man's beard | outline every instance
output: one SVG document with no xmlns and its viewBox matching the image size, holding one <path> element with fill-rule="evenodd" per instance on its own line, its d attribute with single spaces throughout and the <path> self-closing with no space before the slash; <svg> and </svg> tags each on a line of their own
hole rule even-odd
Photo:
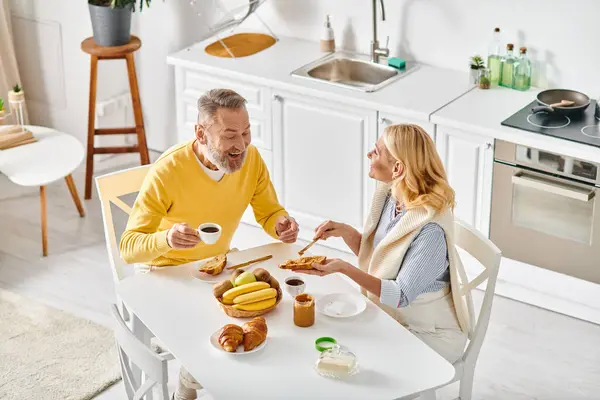
<svg viewBox="0 0 600 400">
<path fill-rule="evenodd" d="M 206 150 L 207 148 L 206 156 L 210 162 L 216 166 L 220 170 L 226 173 L 232 173 L 240 170 L 244 162 L 246 157 L 247 151 L 244 149 L 241 155 L 238 159 L 231 159 L 227 154 L 231 151 L 224 152 L 220 152 L 217 148 L 213 146 L 210 140 L 207 140 Z M 239 152 L 236 148 L 234 152 Z"/>
</svg>

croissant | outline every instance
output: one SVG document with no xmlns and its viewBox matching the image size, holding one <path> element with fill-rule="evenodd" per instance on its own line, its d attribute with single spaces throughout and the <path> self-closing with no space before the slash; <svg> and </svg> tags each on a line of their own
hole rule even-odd
<svg viewBox="0 0 600 400">
<path fill-rule="evenodd" d="M 221 328 L 218 338 L 218 342 L 225 351 L 230 352 L 236 352 L 237 348 L 242 342 L 244 338 L 244 332 L 240 326 L 233 324 L 227 324 Z"/>
<path fill-rule="evenodd" d="M 261 316 L 254 318 L 250 321 L 243 324 L 242 327 L 244 333 L 243 342 L 244 347 L 244 351 L 249 351 L 255 348 L 263 343 L 266 339 L 268 331 L 266 320 Z"/>
</svg>

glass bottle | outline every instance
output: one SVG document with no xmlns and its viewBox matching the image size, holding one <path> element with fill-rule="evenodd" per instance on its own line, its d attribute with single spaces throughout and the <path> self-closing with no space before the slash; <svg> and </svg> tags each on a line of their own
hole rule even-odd
<svg viewBox="0 0 600 400">
<path fill-rule="evenodd" d="M 488 58 L 487 65 L 490 70 L 490 83 L 495 86 L 499 84 L 500 78 L 500 64 L 501 58 L 502 46 L 500 38 L 500 28 L 496 27 L 494 31 L 493 39 L 489 46 L 488 51 Z"/>
<path fill-rule="evenodd" d="M 530 59 L 527 56 L 527 47 L 520 47 L 520 55 L 515 65 L 514 72 L 514 89 L 525 91 L 529 90 L 531 86 L 532 66 Z"/>
<path fill-rule="evenodd" d="M 478 85 L 480 89 L 489 89 L 491 84 L 490 83 L 490 72 L 489 68 L 483 68 L 479 70 Z"/>
<path fill-rule="evenodd" d="M 500 86 L 508 87 L 509 88 L 513 88 L 514 84 L 514 72 L 516 60 L 513 53 L 514 45 L 512 44 L 507 44 L 507 53 L 501 60 L 500 67 L 501 65 L 500 82 Z"/>
</svg>

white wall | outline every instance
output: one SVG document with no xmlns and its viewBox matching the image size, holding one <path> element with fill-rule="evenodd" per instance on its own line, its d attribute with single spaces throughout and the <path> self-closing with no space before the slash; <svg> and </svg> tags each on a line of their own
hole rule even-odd
<svg viewBox="0 0 600 400">
<path fill-rule="evenodd" d="M 139 35 L 143 43 L 137 59 L 138 75 L 147 131 L 148 146 L 153 149 L 163 150 L 176 143 L 177 139 L 177 129 L 175 115 L 174 88 L 174 77 L 172 69 L 165 61 L 168 54 L 179 50 L 203 39 L 206 35 L 207 29 L 205 21 L 209 16 L 208 12 L 200 16 L 196 15 L 197 8 L 192 8 L 187 0 L 183 1 L 179 0 L 153 0 L 151 7 L 136 15 L 137 25 L 133 31 Z M 192 131 L 189 138 L 193 137 Z"/>
<path fill-rule="evenodd" d="M 84 141 L 87 134 L 87 118 L 89 78 L 89 56 L 80 50 L 81 41 L 91 35 L 91 25 L 88 12 L 87 2 L 68 0 L 12 0 L 10 3 L 17 56 L 23 85 L 26 95 L 30 119 L 31 123 L 54 127 L 75 136 Z M 121 93 L 127 84 L 124 62 L 120 61 L 103 62 L 99 67 L 98 99 L 106 99 Z"/>
<path fill-rule="evenodd" d="M 503 31 L 505 42 L 513 42 L 516 49 L 524 45 L 528 47 L 533 59 L 537 61 L 537 80 L 540 86 L 566 87 L 581 90 L 594 98 L 600 96 L 600 75 L 597 70 L 600 63 L 600 46 L 598 42 L 598 19 L 600 15 L 600 1 L 596 0 L 385 0 L 388 21 L 379 24 L 381 43 L 389 34 L 391 54 L 441 67 L 455 69 L 465 69 L 470 56 L 477 52 L 487 55 L 487 47 L 494 29 L 497 25 Z M 372 35 L 371 14 L 372 0 L 269 0 L 258 11 L 261 16 L 278 34 L 318 40 L 326 14 L 331 14 L 337 42 L 345 48 L 368 52 Z"/>
<path fill-rule="evenodd" d="M 89 55 L 80 50 L 81 41 L 93 34 L 86 0 L 10 0 L 17 55 L 23 83 L 26 94 L 31 123 L 53 127 L 76 136 L 85 144 L 87 137 L 87 128 L 89 85 Z M 131 31 L 142 39 L 142 47 L 136 56 L 137 70 L 145 121 L 147 138 L 150 148 L 162 150 L 175 143 L 176 138 L 173 75 L 166 63 L 166 55 L 204 38 L 206 34 L 206 25 L 202 22 L 211 15 L 197 16 L 187 1 L 171 0 L 154 0 L 152 7 L 134 14 Z M 97 101 L 101 103 L 129 93 L 125 62 L 120 60 L 108 61 L 99 61 Z M 110 105 L 105 116 L 98 118 L 98 126 L 132 125 L 133 121 L 130 104 L 126 104 L 124 109 Z M 96 144 L 102 146 L 123 142 L 123 137 L 96 137 Z"/>
<path fill-rule="evenodd" d="M 392 54 L 445 68 L 466 69 L 469 56 L 478 52 L 485 54 L 494 27 L 501 27 L 506 42 L 513 41 L 516 48 L 526 44 L 536 64 L 536 84 L 545 87 L 564 87 L 581 90 L 595 98 L 600 96 L 600 78 L 597 71 L 600 60 L 596 22 L 600 13 L 600 1 L 596 0 L 386 0 L 387 21 L 379 24 L 382 41 L 389 34 Z M 26 91 L 33 100 L 28 101 L 33 122 L 52 126 L 75 135 L 84 141 L 86 136 L 89 71 L 89 57 L 80 50 L 80 42 L 92 33 L 86 0 L 10 0 L 14 15 L 27 18 L 21 27 L 25 40 L 20 41 L 19 59 Z M 165 59 L 168 54 L 204 38 L 207 32 L 206 21 L 214 18 L 214 0 L 198 0 L 194 9 L 187 0 L 154 0 L 151 8 L 134 16 L 133 32 L 142 37 L 143 45 L 137 56 L 137 66 L 149 146 L 154 149 L 163 150 L 176 141 L 173 74 Z M 269 0 L 257 11 L 277 34 L 319 40 L 325 14 L 331 14 L 339 47 L 368 52 L 371 38 L 371 0 Z M 103 100 L 126 93 L 128 89 L 124 63 L 120 61 L 102 62 L 99 72 L 98 99 Z M 100 124 L 118 124 L 125 113 L 121 112 L 100 120 Z M 257 20 L 250 18 L 247 23 L 254 26 Z"/>
</svg>

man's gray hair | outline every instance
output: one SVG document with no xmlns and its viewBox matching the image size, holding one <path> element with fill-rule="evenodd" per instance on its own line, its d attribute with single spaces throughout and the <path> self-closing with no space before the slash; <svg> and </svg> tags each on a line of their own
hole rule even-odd
<svg viewBox="0 0 600 400">
<path fill-rule="evenodd" d="M 198 122 L 202 123 L 210 121 L 212 122 L 219 108 L 234 109 L 239 109 L 245 107 L 246 99 L 233 90 L 227 89 L 213 89 L 204 93 L 198 100 Z"/>
</svg>

